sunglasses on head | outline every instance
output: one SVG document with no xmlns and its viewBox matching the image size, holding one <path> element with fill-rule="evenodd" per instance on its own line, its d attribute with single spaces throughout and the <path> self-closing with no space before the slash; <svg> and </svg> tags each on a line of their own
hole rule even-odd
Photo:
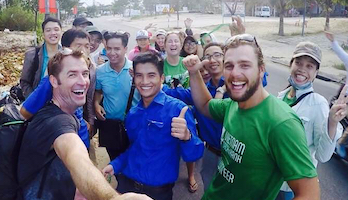
<svg viewBox="0 0 348 200">
<path fill-rule="evenodd" d="M 251 43 L 255 43 L 255 44 L 258 48 L 259 46 L 256 40 L 255 36 L 248 34 L 239 34 L 241 35 L 236 35 L 229 38 L 225 43 L 226 46 L 232 43 L 239 41 L 243 41 Z"/>
<path fill-rule="evenodd" d="M 106 31 L 103 36 L 104 38 L 118 36 L 127 36 L 128 39 L 130 37 L 130 34 L 127 32 L 125 31 Z"/>
</svg>

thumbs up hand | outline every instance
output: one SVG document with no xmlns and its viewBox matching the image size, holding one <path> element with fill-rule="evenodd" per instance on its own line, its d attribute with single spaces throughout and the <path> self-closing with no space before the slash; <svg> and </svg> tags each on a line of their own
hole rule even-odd
<svg viewBox="0 0 348 200">
<path fill-rule="evenodd" d="M 183 107 L 178 117 L 174 117 L 172 118 L 171 129 L 171 135 L 174 137 L 178 138 L 178 139 L 186 141 L 190 139 L 191 135 L 187 127 L 187 124 L 185 119 L 185 115 L 188 109 L 188 106 L 184 106 L 186 107 Z"/>
</svg>

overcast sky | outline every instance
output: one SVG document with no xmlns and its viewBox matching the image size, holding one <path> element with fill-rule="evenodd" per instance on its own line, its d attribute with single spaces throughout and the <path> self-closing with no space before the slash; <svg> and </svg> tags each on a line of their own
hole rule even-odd
<svg viewBox="0 0 348 200">
<path fill-rule="evenodd" d="M 98 4 L 99 3 L 105 5 L 111 4 L 113 1 L 114 0 L 95 0 L 95 3 Z M 80 0 L 80 2 L 84 2 L 87 3 L 88 7 L 89 6 L 93 5 L 93 0 Z"/>
</svg>

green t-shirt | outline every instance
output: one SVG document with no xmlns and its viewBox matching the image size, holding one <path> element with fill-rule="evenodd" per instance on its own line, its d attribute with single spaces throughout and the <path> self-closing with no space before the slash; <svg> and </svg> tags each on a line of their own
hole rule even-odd
<svg viewBox="0 0 348 200">
<path fill-rule="evenodd" d="M 293 180 L 308 177 L 316 177 L 317 175 L 315 168 L 312 164 L 306 142 L 304 129 L 300 120 L 289 106 L 272 95 L 270 95 L 258 105 L 249 109 L 242 109 L 238 107 L 238 103 L 228 99 L 214 99 L 209 102 L 209 112 L 216 121 L 223 122 L 223 129 L 221 139 L 222 158 L 218 166 L 218 171 L 208 189 L 203 196 L 202 200 L 224 200 L 228 199 L 249 200 L 274 200 L 278 194 L 283 181 Z"/>
<path fill-rule="evenodd" d="M 167 60 L 166 58 L 164 61 L 164 71 L 165 79 L 164 83 L 168 85 L 169 86 L 171 86 L 171 84 L 174 78 L 179 80 L 179 82 L 184 88 L 188 88 L 189 86 L 189 76 L 188 72 L 186 68 L 183 64 L 182 59 L 183 61 L 183 57 L 180 57 L 180 59 L 178 65 L 174 66 L 170 65 Z"/>
<path fill-rule="evenodd" d="M 296 96 L 292 97 L 294 98 L 289 98 L 288 95 L 290 91 L 290 89 L 285 95 L 283 99 L 283 100 L 286 104 L 291 105 L 296 102 Z"/>
</svg>

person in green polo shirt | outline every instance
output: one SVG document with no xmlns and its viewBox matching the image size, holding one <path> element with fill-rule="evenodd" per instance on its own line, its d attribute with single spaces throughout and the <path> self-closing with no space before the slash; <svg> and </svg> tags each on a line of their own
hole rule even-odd
<svg viewBox="0 0 348 200">
<path fill-rule="evenodd" d="M 262 86 L 261 81 L 265 72 L 265 67 L 261 50 L 256 41 L 255 37 L 248 34 L 242 34 L 230 38 L 227 42 L 224 51 L 224 73 L 226 89 L 231 99 L 213 99 L 207 89 L 198 70 L 204 66 L 207 61 L 200 61 L 197 56 L 186 57 L 183 62 L 189 72 L 191 92 L 196 107 L 205 115 L 223 123 L 221 142 L 222 157 L 218 167 L 218 171 L 202 199 L 207 200 L 223 200 L 227 199 L 250 200 L 275 200 L 284 179 L 295 192 L 295 199 L 320 199 L 320 194 L 316 170 L 311 160 L 305 137 L 304 129 L 300 120 L 292 109 L 285 103 L 268 93 Z"/>
</svg>

